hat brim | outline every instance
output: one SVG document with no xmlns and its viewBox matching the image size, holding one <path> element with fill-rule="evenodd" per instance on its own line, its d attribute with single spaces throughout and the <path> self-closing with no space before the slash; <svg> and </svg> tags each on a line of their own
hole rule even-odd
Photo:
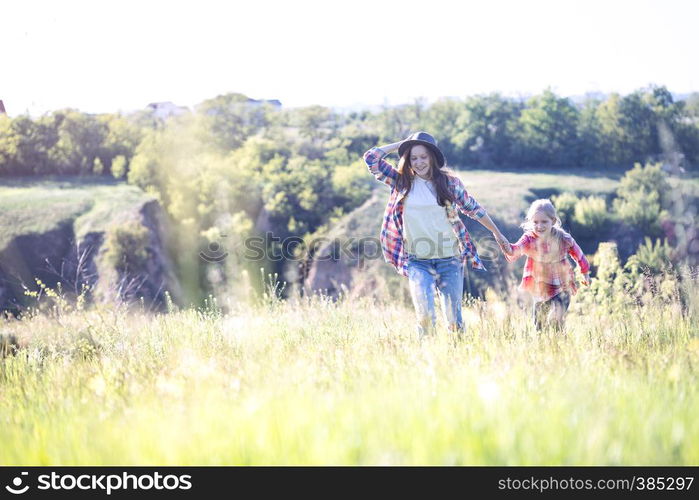
<svg viewBox="0 0 699 500">
<path fill-rule="evenodd" d="M 407 150 L 411 148 L 415 145 L 422 145 L 429 148 L 435 155 L 438 167 L 443 167 L 445 164 L 445 158 L 443 154 L 439 148 L 433 144 L 429 142 L 420 140 L 406 140 L 401 143 L 399 147 L 398 152 L 399 156 L 402 156 L 405 152 Z"/>
</svg>

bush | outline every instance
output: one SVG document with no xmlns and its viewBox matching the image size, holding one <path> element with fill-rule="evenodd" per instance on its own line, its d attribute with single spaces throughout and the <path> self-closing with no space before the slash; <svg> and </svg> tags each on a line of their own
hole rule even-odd
<svg viewBox="0 0 699 500">
<path fill-rule="evenodd" d="M 111 173 L 113 177 L 117 179 L 121 179 L 125 177 L 127 173 L 127 161 L 124 155 L 118 155 L 112 160 L 111 169 Z"/>
<path fill-rule="evenodd" d="M 666 242 L 658 240 L 654 243 L 647 237 L 645 242 L 623 267 L 620 261 L 616 242 L 601 242 L 598 251 L 590 259 L 593 269 L 593 279 L 591 285 L 580 289 L 576 302 L 580 311 L 585 311 L 586 307 L 597 305 L 605 307 L 612 311 L 621 311 L 633 305 L 649 304 L 653 302 L 668 303 L 679 300 L 682 295 L 682 284 L 676 272 L 669 263 L 672 250 Z"/>
<path fill-rule="evenodd" d="M 666 240 L 657 239 L 654 243 L 650 238 L 646 236 L 644 244 L 640 245 L 636 253 L 628 259 L 625 268 L 629 273 L 634 292 L 639 301 L 646 303 L 653 299 L 658 299 L 668 302 L 678 298 L 680 294 L 679 282 L 672 265 L 673 250 Z"/>
<path fill-rule="evenodd" d="M 669 202 L 670 187 L 666 175 L 659 164 L 642 166 L 636 162 L 633 169 L 629 170 L 622 179 L 620 186 L 617 191 L 618 198 L 614 201 L 614 208 L 623 222 L 638 228 L 643 232 L 652 236 L 660 236 L 660 222 L 669 216 L 664 210 Z"/>
<path fill-rule="evenodd" d="M 146 137 L 138 147 L 135 155 L 132 159 L 127 177 L 129 184 L 134 184 L 144 189 L 151 187 L 159 188 L 162 184 L 161 179 L 165 170 L 159 143 L 153 135 Z"/>
<path fill-rule="evenodd" d="M 137 274 L 146 272 L 146 266 L 148 257 L 149 235 L 148 229 L 136 221 L 132 221 L 112 228 L 107 232 L 105 244 L 106 249 L 105 254 L 105 260 L 112 266 L 120 272 Z"/>
<path fill-rule="evenodd" d="M 650 237 L 646 237 L 644 243 L 640 245 L 636 253 L 629 258 L 625 266 L 633 274 L 639 274 L 643 272 L 647 273 L 658 274 L 667 269 L 671 264 L 673 251 L 667 241 L 658 239 L 653 242 Z"/>
<path fill-rule="evenodd" d="M 565 192 L 557 196 L 552 196 L 551 200 L 555 207 L 564 228 L 569 228 L 571 225 L 576 206 L 580 200 L 576 195 L 570 192 Z"/>
<path fill-rule="evenodd" d="M 641 230 L 643 233 L 655 236 L 659 235 L 660 229 L 660 220 L 666 216 L 661 208 L 659 192 L 655 191 L 648 192 L 644 191 L 629 192 L 622 198 L 618 198 L 614 200 L 614 208 L 622 221 Z"/>
<path fill-rule="evenodd" d="M 601 242 L 596 253 L 589 258 L 593 269 L 592 276 L 594 276 L 591 285 L 580 289 L 576 302 L 583 311 L 586 306 L 598 305 L 616 311 L 622 310 L 635 302 L 628 292 L 631 286 L 629 276 L 625 273 L 620 261 L 616 242 Z"/>
<path fill-rule="evenodd" d="M 578 236 L 582 237 L 591 237 L 606 233 L 611 218 L 607 208 L 605 199 L 597 196 L 590 196 L 579 200 L 574 209 L 573 218 L 573 229 Z"/>
<path fill-rule="evenodd" d="M 664 207 L 667 201 L 666 198 L 670 191 L 670 186 L 667 180 L 667 176 L 662 169 L 660 164 L 647 164 L 641 167 L 640 163 L 635 163 L 633 168 L 627 171 L 621 181 L 617 193 L 622 198 L 628 198 L 640 192 L 651 193 L 658 192 L 658 200 Z"/>
<path fill-rule="evenodd" d="M 369 198 L 373 186 L 372 184 L 373 180 L 366 173 L 366 168 L 362 165 L 356 163 L 347 166 L 343 165 L 337 166 L 333 169 L 332 176 L 332 186 L 334 193 L 336 205 L 340 206 L 344 212 L 349 212 L 360 205 Z"/>
</svg>

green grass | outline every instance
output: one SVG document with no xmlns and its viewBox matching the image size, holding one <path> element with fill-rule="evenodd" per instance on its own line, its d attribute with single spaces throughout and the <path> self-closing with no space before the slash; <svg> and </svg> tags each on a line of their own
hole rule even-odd
<svg viewBox="0 0 699 500">
<path fill-rule="evenodd" d="M 4 181 L 0 187 L 0 251 L 15 237 L 29 233 L 42 233 L 55 229 L 63 223 L 71 223 L 78 238 L 91 231 L 102 231 L 107 227 L 133 215 L 133 210 L 152 198 L 137 187 L 109 182 L 100 183 L 70 178 L 62 180 L 45 180 L 27 179 Z"/>
<path fill-rule="evenodd" d="M 87 464 L 699 464 L 699 379 L 699 344 L 696 310 L 684 315 L 676 305 L 652 305 L 611 316 L 599 310 L 568 317 L 568 335 L 536 334 L 529 329 L 526 312 L 495 300 L 470 304 L 464 309 L 469 333 L 456 343 L 444 331 L 422 343 L 415 338 L 412 307 L 362 299 L 333 302 L 317 299 L 250 306 L 223 315 L 191 310 L 156 316 L 105 308 L 36 317 L 3 325 L 1 330 L 18 336 L 24 346 L 19 354 L 0 361 L 0 463 L 8 465 Z"/>
<path fill-rule="evenodd" d="M 613 172 L 607 174 L 598 172 L 587 172 L 583 170 L 578 174 L 535 171 L 529 172 L 505 172 L 468 169 L 457 171 L 469 193 L 497 219 L 509 225 L 518 226 L 522 221 L 523 214 L 534 199 L 545 197 L 567 191 L 586 196 L 591 195 L 606 196 L 612 194 L 618 187 L 621 174 Z"/>
</svg>

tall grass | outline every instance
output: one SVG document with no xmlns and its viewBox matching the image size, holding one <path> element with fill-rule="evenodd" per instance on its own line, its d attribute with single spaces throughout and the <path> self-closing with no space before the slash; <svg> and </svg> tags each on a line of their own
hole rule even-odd
<svg viewBox="0 0 699 500">
<path fill-rule="evenodd" d="M 568 316 L 567 334 L 537 333 L 530 329 L 527 312 L 495 300 L 466 304 L 467 334 L 459 341 L 441 330 L 436 336 L 420 342 L 414 333 L 413 312 L 408 305 L 358 300 L 297 299 L 283 302 L 270 295 L 265 302 L 222 313 L 218 308 L 175 311 L 161 315 L 103 307 L 61 314 L 42 314 L 0 326 L 1 331 L 17 336 L 22 347 L 17 354 L 0 359 L 0 464 L 642 464 L 699 464 L 699 336 L 695 309 L 669 304 L 652 304 L 615 314 L 594 310 Z"/>
</svg>

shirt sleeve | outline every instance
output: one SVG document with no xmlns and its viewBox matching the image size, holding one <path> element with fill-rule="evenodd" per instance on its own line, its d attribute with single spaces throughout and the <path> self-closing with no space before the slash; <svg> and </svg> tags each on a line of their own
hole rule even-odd
<svg viewBox="0 0 699 500">
<path fill-rule="evenodd" d="M 577 243 L 572 239 L 572 245 L 568 251 L 568 252 L 577 263 L 580 268 L 581 273 L 584 274 L 588 273 L 590 269 L 589 263 L 581 249 Z"/>
<path fill-rule="evenodd" d="M 386 155 L 381 149 L 374 147 L 367 151 L 363 156 L 364 161 L 369 171 L 376 179 L 392 188 L 396 185 L 398 177 L 398 172 L 391 164 L 384 159 Z"/>
<path fill-rule="evenodd" d="M 528 236 L 524 233 L 517 242 L 511 245 L 512 251 L 512 255 L 505 254 L 505 257 L 508 262 L 513 262 L 523 255 L 524 255 L 524 249 L 527 244 L 529 240 Z"/>
<path fill-rule="evenodd" d="M 455 198 L 455 202 L 459 210 L 464 214 L 473 219 L 479 219 L 485 215 L 486 211 L 466 190 L 461 180 L 457 177 L 452 177 Z"/>
</svg>

